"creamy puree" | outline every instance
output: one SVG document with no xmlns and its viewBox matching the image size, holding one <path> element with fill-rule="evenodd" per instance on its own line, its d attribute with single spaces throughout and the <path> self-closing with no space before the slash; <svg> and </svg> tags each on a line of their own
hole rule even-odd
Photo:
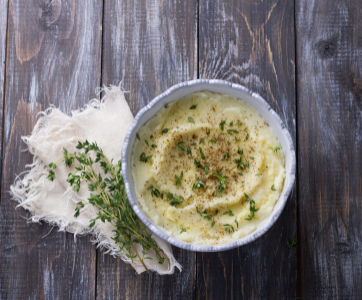
<svg viewBox="0 0 362 300">
<path fill-rule="evenodd" d="M 166 105 L 139 130 L 134 145 L 132 156 L 132 171 L 137 199 L 142 209 L 151 221 L 168 234 L 186 242 L 204 245 L 221 244 L 237 240 L 253 232 L 268 218 L 280 196 L 285 178 L 285 161 L 281 145 L 273 131 L 257 111 L 245 102 L 227 94 L 220 94 L 203 91 L 193 93 Z"/>
</svg>

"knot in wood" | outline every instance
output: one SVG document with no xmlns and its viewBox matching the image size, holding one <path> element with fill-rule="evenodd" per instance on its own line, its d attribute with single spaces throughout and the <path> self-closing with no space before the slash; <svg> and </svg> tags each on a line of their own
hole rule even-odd
<svg viewBox="0 0 362 300">
<path fill-rule="evenodd" d="M 334 39 L 332 40 L 323 40 L 317 43 L 317 49 L 319 56 L 323 59 L 327 59 L 332 57 L 335 56 L 337 48 L 337 43 Z"/>
<path fill-rule="evenodd" d="M 39 20 L 40 24 L 44 27 L 48 27 L 50 26 L 59 19 L 61 12 L 61 1 L 59 0 L 55 0 L 53 1 L 43 1 L 45 2 L 39 4 Z"/>
</svg>

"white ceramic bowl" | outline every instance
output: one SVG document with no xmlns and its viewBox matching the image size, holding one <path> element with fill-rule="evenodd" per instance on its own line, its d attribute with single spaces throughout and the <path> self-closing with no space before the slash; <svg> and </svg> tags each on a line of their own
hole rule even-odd
<svg viewBox="0 0 362 300">
<path fill-rule="evenodd" d="M 122 170 L 127 194 L 129 201 L 135 212 L 144 224 L 155 234 L 173 245 L 187 250 L 203 252 L 214 252 L 227 250 L 241 246 L 251 242 L 255 240 L 266 232 L 276 221 L 282 212 L 295 181 L 295 175 L 296 161 L 293 143 L 291 136 L 280 118 L 275 112 L 260 95 L 253 93 L 244 87 L 227 81 L 219 80 L 208 80 L 200 79 L 181 83 L 172 87 L 154 99 L 138 113 L 128 131 L 124 141 L 122 152 Z M 203 90 L 229 94 L 243 100 L 256 109 L 274 131 L 280 141 L 285 157 L 286 176 L 282 193 L 271 214 L 263 223 L 259 228 L 250 234 L 238 240 L 229 243 L 214 245 L 199 245 L 185 242 L 177 239 L 167 234 L 149 220 L 145 215 L 139 206 L 135 193 L 131 165 L 131 156 L 136 135 L 140 128 L 160 110 L 165 104 L 178 99 L 190 93 Z"/>
</svg>

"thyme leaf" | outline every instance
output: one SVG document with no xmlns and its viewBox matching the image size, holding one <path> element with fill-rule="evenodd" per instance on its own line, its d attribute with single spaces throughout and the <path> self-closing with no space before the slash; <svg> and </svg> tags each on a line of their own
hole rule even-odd
<svg viewBox="0 0 362 300">
<path fill-rule="evenodd" d="M 181 180 L 183 177 L 183 172 L 182 170 L 179 178 L 176 174 L 175 177 L 175 185 L 177 186 L 181 185 Z"/>
<path fill-rule="evenodd" d="M 220 122 L 219 126 L 222 131 L 224 130 L 224 126 L 226 122 L 225 120 L 224 120 Z"/>
<path fill-rule="evenodd" d="M 177 143 L 177 149 L 181 152 L 185 150 L 185 144 L 184 146 L 185 142 L 183 141 L 181 141 Z"/>
</svg>

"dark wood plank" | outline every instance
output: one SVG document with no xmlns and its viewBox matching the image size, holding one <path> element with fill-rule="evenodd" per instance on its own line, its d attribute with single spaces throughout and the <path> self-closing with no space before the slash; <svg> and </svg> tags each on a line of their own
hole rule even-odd
<svg viewBox="0 0 362 300">
<path fill-rule="evenodd" d="M 0 218 L 0 299 L 91 299 L 95 297 L 96 251 L 87 238 L 79 238 L 75 244 L 73 235 L 57 232 L 56 228 L 48 235 L 51 227 L 46 224 L 27 224 L 25 219 L 31 215 L 22 209 L 15 210 L 16 203 L 10 200 L 9 187 L 14 181 L 16 175 L 25 170 L 24 166 L 32 161 L 31 154 L 20 152 L 26 147 L 21 141 L 21 135 L 29 135 L 36 120 L 36 114 L 53 103 L 67 113 L 73 109 L 81 106 L 94 96 L 95 87 L 100 85 L 102 1 L 20 1 L 9 1 L 9 20 L 6 71 L 5 119 L 3 145 L 5 159 L 2 171 Z"/>
<path fill-rule="evenodd" d="M 0 141 L 2 140 L 2 130 L 3 110 L 4 89 L 5 87 L 5 67 L 6 45 L 6 39 L 7 19 L 8 5 L 8 1 L 3 0 L 0 4 L 0 121 L 1 119 L 0 126 Z M 0 160 L 0 169 L 1 171 L 2 161 L 2 157 Z M 1 153 L 2 146 L 0 142 L 0 153 Z"/>
<path fill-rule="evenodd" d="M 294 1 L 280 0 L 248 1 L 244 0 L 200 0 L 199 37 L 200 77 L 223 79 L 242 84 L 263 96 L 281 117 L 291 133 L 295 144 L 295 116 L 296 112 L 294 54 L 295 50 L 294 37 Z M 230 251 L 210 254 L 200 253 L 197 258 L 197 295 L 199 299 L 296 299 L 296 250 L 288 248 L 285 240 L 296 237 L 296 194 L 294 190 L 281 216 L 274 226 L 263 236 L 251 244 Z"/>
<path fill-rule="evenodd" d="M 124 88 L 131 92 L 125 95 L 134 114 L 156 96 L 176 83 L 196 78 L 197 74 L 197 0 L 186 1 L 168 0 L 159 1 L 127 0 L 105 0 L 103 34 L 103 60 L 102 81 L 104 85 L 117 84 L 122 80 Z M 119 260 L 99 252 L 97 268 L 97 295 L 99 299 L 193 299 L 195 292 L 196 270 L 196 257 L 195 253 L 173 248 L 175 257 L 183 265 L 183 273 L 177 271 L 171 276 L 160 276 L 156 274 L 143 274 L 138 276 L 132 268 Z"/>
<path fill-rule="evenodd" d="M 302 299 L 362 299 L 362 287 L 361 283 L 362 273 L 362 237 L 361 233 L 362 223 L 362 78 L 362 4 L 361 0 L 339 1 L 326 0 L 314 1 L 301 0 L 297 2 L 296 12 L 298 93 L 299 192 L 301 240 L 302 292 Z"/>
</svg>

